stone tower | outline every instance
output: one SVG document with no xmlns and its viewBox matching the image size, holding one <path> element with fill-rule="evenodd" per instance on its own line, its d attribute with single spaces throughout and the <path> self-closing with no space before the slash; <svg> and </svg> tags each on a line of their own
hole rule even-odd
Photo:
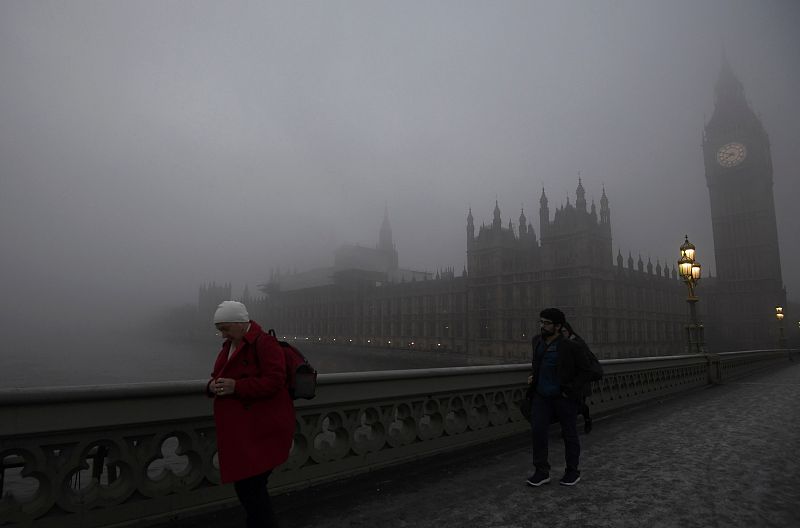
<svg viewBox="0 0 800 528">
<path fill-rule="evenodd" d="M 398 267 L 398 253 L 395 244 L 393 243 L 391 227 L 389 222 L 388 213 L 388 205 L 385 206 L 384 217 L 380 228 L 377 249 L 385 254 L 388 264 L 388 270 L 396 270 Z"/>
<path fill-rule="evenodd" d="M 549 210 L 547 198 L 543 190 L 540 200 L 540 225 L 543 265 L 545 269 L 557 269 L 569 266 L 594 267 L 601 269 L 611 269 L 613 261 L 609 201 L 603 188 L 599 218 L 594 200 L 588 210 L 582 180 L 579 178 L 576 190 L 576 198 L 574 207 L 567 198 L 566 205 L 556 208 L 552 222 L 549 218 Z"/>
<path fill-rule="evenodd" d="M 775 334 L 774 306 L 785 305 L 786 296 L 782 279 L 773 191 L 773 172 L 769 138 L 760 120 L 746 100 L 743 87 L 724 58 L 723 63 L 715 88 L 715 103 L 713 115 L 705 126 L 703 141 L 706 180 L 709 192 L 717 275 L 709 308 L 713 324 L 709 331 L 721 341 L 719 349 L 767 348 L 774 344 L 771 336 Z"/>
</svg>

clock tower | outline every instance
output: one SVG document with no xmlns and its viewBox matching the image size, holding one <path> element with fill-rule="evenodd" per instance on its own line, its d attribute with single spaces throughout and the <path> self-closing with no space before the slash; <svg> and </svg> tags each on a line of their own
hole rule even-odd
<svg viewBox="0 0 800 528">
<path fill-rule="evenodd" d="M 713 115 L 706 125 L 703 140 L 706 179 L 709 192 L 717 275 L 716 284 L 712 287 L 709 308 L 710 327 L 709 344 L 718 350 L 774 347 L 776 340 L 775 305 L 785 306 L 786 296 L 782 280 L 773 190 L 773 171 L 769 139 L 760 119 L 749 106 L 741 83 L 734 74 L 726 59 L 723 63 L 715 88 L 715 105 Z M 719 341 L 719 346 L 714 346 L 713 340 Z"/>
</svg>

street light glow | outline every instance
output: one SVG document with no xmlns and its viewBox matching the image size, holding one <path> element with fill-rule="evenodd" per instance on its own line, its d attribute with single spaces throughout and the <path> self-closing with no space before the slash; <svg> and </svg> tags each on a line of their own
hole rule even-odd
<svg viewBox="0 0 800 528">
<path fill-rule="evenodd" d="M 696 247 L 692 243 L 688 241 L 688 235 L 686 235 L 684 244 L 681 245 L 680 249 L 682 258 L 685 257 L 690 261 L 694 261 Z"/>
<path fill-rule="evenodd" d="M 678 269 L 681 277 L 686 284 L 688 289 L 687 303 L 689 304 L 690 318 L 690 323 L 687 327 L 688 349 L 690 352 L 703 353 L 704 344 L 703 341 L 703 326 L 697 321 L 696 304 L 699 300 L 695 294 L 695 288 L 701 277 L 701 267 L 700 263 L 694 260 L 696 253 L 696 248 L 688 239 L 686 234 L 684 243 L 680 247 L 680 258 L 678 261 Z"/>
<path fill-rule="evenodd" d="M 698 263 L 693 263 L 692 267 L 691 268 L 691 275 L 693 280 L 699 280 L 701 276 L 701 265 Z"/>
</svg>

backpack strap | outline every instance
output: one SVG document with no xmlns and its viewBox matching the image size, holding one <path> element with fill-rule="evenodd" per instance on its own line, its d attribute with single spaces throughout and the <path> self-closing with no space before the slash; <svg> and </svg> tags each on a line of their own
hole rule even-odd
<svg viewBox="0 0 800 528">
<path fill-rule="evenodd" d="M 306 357 L 297 348 L 290 344 L 283 341 L 278 340 L 274 329 L 269 329 L 266 333 L 276 338 L 276 339 L 283 349 L 284 346 L 291 347 L 294 353 L 298 354 L 302 359 L 304 363 L 310 365 L 310 363 Z"/>
</svg>

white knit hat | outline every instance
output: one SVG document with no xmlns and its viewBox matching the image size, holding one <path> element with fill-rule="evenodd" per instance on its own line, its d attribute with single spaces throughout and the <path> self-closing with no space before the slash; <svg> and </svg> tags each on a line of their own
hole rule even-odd
<svg viewBox="0 0 800 528">
<path fill-rule="evenodd" d="M 243 322 L 249 322 L 250 320 L 247 310 L 244 304 L 236 301 L 223 301 L 217 308 L 213 318 L 214 324 L 220 323 Z"/>
</svg>

